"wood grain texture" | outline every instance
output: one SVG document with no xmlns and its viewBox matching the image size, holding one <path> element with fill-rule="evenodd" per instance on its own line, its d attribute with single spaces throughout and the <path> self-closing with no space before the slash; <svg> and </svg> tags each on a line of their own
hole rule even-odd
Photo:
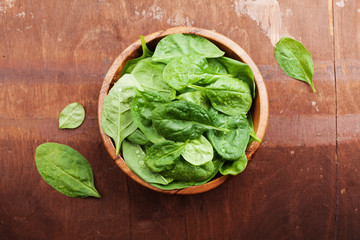
<svg viewBox="0 0 360 240">
<path fill-rule="evenodd" d="M 337 5 L 334 9 L 335 63 L 336 75 L 337 97 L 337 121 L 338 157 L 337 161 L 338 165 L 338 172 L 337 177 L 338 181 L 337 194 L 337 203 L 338 201 L 336 225 L 337 229 L 336 234 L 336 239 L 356 239 L 360 234 L 360 211 L 360 176 L 359 172 L 360 168 L 360 155 L 359 151 L 360 145 L 360 99 L 359 95 L 360 89 L 360 31 L 359 27 L 360 17 L 360 1 L 348 1 L 343 5 Z"/>
<path fill-rule="evenodd" d="M 281 239 L 336 239 L 356 239 L 359 235 L 359 158 L 359 67 L 359 2 L 355 0 L 339 1 L 306 0 L 300 1 L 285 0 L 251 1 L 227 0 L 220 1 L 160 0 L 149 1 L 81 0 L 74 1 L 36 0 L 2 0 L 0 4 L 0 146 L 2 153 L 0 160 L 0 239 L 145 239 Z M 176 26 L 194 26 L 217 31 L 238 43 L 255 62 L 264 78 L 269 95 L 270 115 L 267 133 L 261 147 L 244 173 L 209 192 L 194 196 L 171 196 L 149 190 L 134 182 L 118 169 L 104 147 L 98 130 L 97 117 L 97 101 L 103 78 L 116 57 L 141 35 Z M 73 147 L 87 158 L 94 170 L 95 184 L 101 195 L 101 199 L 74 199 L 61 195 L 42 180 L 35 167 L 34 152 L 37 145 L 48 141 L 59 142 Z M 317 90 L 315 95 L 305 83 L 293 80 L 280 70 L 273 55 L 273 45 L 283 35 L 289 35 L 303 42 L 312 55 L 315 63 L 314 83 Z M 63 107 L 76 100 L 84 105 L 87 113 L 83 126 L 73 131 L 61 131 L 57 129 L 58 115 Z"/>
</svg>

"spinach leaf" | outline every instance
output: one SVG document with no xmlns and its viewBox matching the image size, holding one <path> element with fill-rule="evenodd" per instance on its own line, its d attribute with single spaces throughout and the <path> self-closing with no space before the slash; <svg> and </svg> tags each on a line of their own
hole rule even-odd
<svg viewBox="0 0 360 240">
<path fill-rule="evenodd" d="M 249 112 L 247 116 L 248 121 L 250 130 L 250 137 L 248 145 L 252 142 L 254 141 L 261 142 L 261 141 L 256 135 L 254 128 L 252 116 L 250 112 Z"/>
<path fill-rule="evenodd" d="M 222 175 L 236 175 L 242 172 L 246 168 L 247 164 L 247 158 L 245 153 L 244 152 L 242 156 L 239 160 L 231 162 L 227 161 L 224 162 L 224 163 L 219 170 Z"/>
<path fill-rule="evenodd" d="M 144 59 L 152 56 L 154 54 L 147 48 L 146 43 L 144 38 L 145 37 L 141 35 L 140 37 L 142 46 L 142 50 L 143 54 L 138 58 L 129 60 L 125 65 L 122 71 L 121 77 L 122 76 L 125 74 L 133 72 L 132 71 L 139 62 Z"/>
<path fill-rule="evenodd" d="M 211 144 L 205 137 L 201 135 L 200 138 L 191 140 L 186 144 L 184 149 L 181 154 L 184 159 L 188 162 L 196 166 L 204 164 L 212 160 L 214 155 L 213 150 L 213 148 Z"/>
<path fill-rule="evenodd" d="M 145 160 L 144 158 L 145 163 L 150 170 L 156 173 L 161 172 L 166 170 L 170 170 L 174 167 L 175 163 L 180 157 L 180 155 L 184 148 L 186 144 L 187 143 L 177 143 L 170 141 L 164 141 L 153 145 L 149 148 L 148 148 L 146 153 Z"/>
<path fill-rule="evenodd" d="M 164 136 L 159 135 L 153 125 L 152 118 L 152 112 L 154 108 L 162 104 L 170 102 L 170 100 L 155 92 L 148 91 L 140 92 L 138 91 L 133 102 L 131 106 L 131 112 L 132 118 L 135 124 L 139 127 L 146 137 L 148 139 L 153 143 L 157 143 L 165 140 Z"/>
<path fill-rule="evenodd" d="M 162 175 L 166 177 L 172 178 L 179 181 L 195 182 L 204 181 L 209 178 L 212 174 L 214 170 L 214 165 L 212 161 L 210 161 L 202 165 L 196 166 L 188 162 L 181 158 L 179 158 L 175 163 L 174 167 L 170 170 L 168 170 L 161 172 Z"/>
<path fill-rule="evenodd" d="M 163 73 L 163 77 L 166 83 L 171 87 L 179 91 L 183 90 L 190 84 L 195 84 L 193 83 L 202 84 L 207 84 L 212 82 L 216 80 L 218 76 L 227 75 L 214 72 L 219 69 L 212 69 L 209 65 L 207 59 L 203 57 L 195 56 L 189 55 L 191 56 L 184 56 L 179 58 L 175 58 L 168 63 L 164 69 Z"/>
<path fill-rule="evenodd" d="M 213 107 L 219 111 L 229 115 L 235 115 L 246 114 L 249 110 L 251 108 L 252 100 L 251 92 L 248 85 L 246 83 L 233 78 L 225 77 L 221 77 L 215 82 L 204 87 L 197 86 L 193 85 L 189 85 L 189 87 L 199 90 L 205 93 L 209 99 Z"/>
<path fill-rule="evenodd" d="M 142 88 L 133 76 L 129 74 L 126 74 L 119 79 L 110 90 L 108 94 L 104 100 L 102 118 L 101 127 L 104 132 L 114 140 L 116 148 L 116 154 L 118 154 L 120 149 L 121 143 L 125 138 L 137 129 L 137 127 L 133 121 L 131 115 L 130 106 L 135 94 L 136 89 L 142 90 Z"/>
<path fill-rule="evenodd" d="M 122 151 L 124 159 L 128 167 L 137 175 L 142 179 L 147 182 L 150 183 L 156 183 L 165 185 L 171 182 L 173 180 L 170 178 L 166 178 L 161 175 L 157 173 L 152 172 L 145 164 L 145 154 L 141 147 L 139 145 L 131 143 L 125 140 L 124 140 L 122 148 Z"/>
<path fill-rule="evenodd" d="M 316 92 L 313 83 L 314 63 L 311 55 L 302 43 L 296 40 L 289 37 L 284 37 L 275 45 L 275 57 L 279 65 L 286 74 L 295 79 L 303 81 L 311 85 L 314 92 Z"/>
<path fill-rule="evenodd" d="M 156 47 L 154 54 L 152 58 L 154 62 L 155 61 L 166 63 L 170 62 L 170 60 L 174 58 L 188 55 L 192 55 L 201 56 L 209 58 L 216 58 L 224 55 L 224 52 L 222 51 L 215 45 L 208 40 L 202 37 L 196 35 L 188 34 L 182 34 L 177 34 L 169 35 L 160 40 Z"/>
<path fill-rule="evenodd" d="M 233 161 L 237 160 L 242 156 L 248 145 L 250 134 L 249 124 L 247 119 L 241 115 L 237 116 L 229 116 L 218 112 L 217 117 L 216 125 L 220 127 L 225 128 L 230 130 L 230 132 L 226 133 L 219 131 L 214 130 L 210 130 L 207 132 L 207 136 L 212 145 L 218 154 L 223 158 L 227 160 Z M 216 111 L 215 109 L 211 111 Z"/>
<path fill-rule="evenodd" d="M 174 99 L 176 95 L 176 91 L 168 86 L 163 79 L 163 70 L 166 65 L 162 63 L 156 62 L 152 62 L 152 58 L 146 58 L 138 62 L 131 73 L 137 80 L 144 90 L 156 91 L 160 94 L 170 99 Z"/>
<path fill-rule="evenodd" d="M 199 91 L 193 91 L 191 92 L 187 92 L 182 94 L 177 97 L 177 99 L 182 100 L 184 100 L 192 102 L 206 109 L 209 109 L 210 105 L 209 99 L 207 97 L 203 92 Z"/>
<path fill-rule="evenodd" d="M 224 57 L 219 57 L 221 58 L 216 59 L 226 67 L 228 73 L 232 75 L 233 77 L 241 80 L 247 83 L 251 89 L 253 98 L 255 98 L 255 85 L 253 73 L 251 69 L 248 65 L 244 63 L 230 58 Z"/>
<path fill-rule="evenodd" d="M 180 189 L 188 187 L 201 185 L 204 184 L 214 178 L 217 173 L 218 173 L 219 169 L 222 165 L 224 162 L 225 161 L 215 159 L 212 162 L 214 166 L 214 169 L 212 173 L 206 180 L 198 182 L 188 181 L 181 181 L 175 180 L 167 185 L 151 184 L 154 186 L 160 189 L 167 190 Z"/>
<path fill-rule="evenodd" d="M 42 178 L 52 187 L 63 194 L 70 197 L 93 197 L 100 198 L 100 195 L 94 185 L 93 173 L 89 163 L 80 153 L 68 146 L 56 143 L 45 143 L 37 146 L 35 153 L 35 160 L 36 166 Z"/>
<path fill-rule="evenodd" d="M 76 128 L 80 126 L 84 120 L 85 116 L 85 111 L 83 107 L 80 103 L 75 102 L 66 106 L 61 112 L 59 116 L 59 128 L 62 129 L 72 129 Z"/>
<path fill-rule="evenodd" d="M 207 61 L 209 66 L 210 72 L 214 73 L 223 74 L 228 74 L 227 68 L 217 59 L 225 58 L 223 57 L 219 57 L 221 58 L 207 58 Z"/>
<path fill-rule="evenodd" d="M 126 139 L 131 142 L 135 144 L 142 145 L 147 145 L 152 143 L 146 138 L 146 137 L 142 131 L 138 129 L 137 128 L 134 132 L 129 135 Z"/>
<path fill-rule="evenodd" d="M 205 130 L 212 129 L 216 129 L 222 131 L 229 131 L 226 129 L 219 128 L 214 125 L 213 119 L 213 115 L 203 108 L 189 101 L 179 100 L 180 101 L 175 101 L 165 104 L 163 104 L 155 108 L 152 112 L 152 121 L 157 132 L 161 135 L 168 139 L 176 141 L 183 142 L 189 139 L 195 139 L 200 137 Z"/>
</svg>

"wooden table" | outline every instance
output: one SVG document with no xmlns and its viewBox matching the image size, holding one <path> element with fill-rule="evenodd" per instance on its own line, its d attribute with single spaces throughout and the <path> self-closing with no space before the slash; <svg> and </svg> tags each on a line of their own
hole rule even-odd
<svg viewBox="0 0 360 240">
<path fill-rule="evenodd" d="M 360 237 L 360 9 L 360 1 L 352 0 L 292 0 L 219 1 L 161 0 L 148 1 L 84 0 L 73 1 L 37 0 L 0 0 L 0 239 L 355 239 Z M 259 67 L 268 89 L 270 105 L 270 115 L 268 129 L 264 142 L 245 172 L 218 188 L 207 193 L 191 196 L 171 196 L 147 190 L 130 179 L 116 166 L 107 153 L 100 138 L 97 120 L 97 100 L 103 77 L 117 55 L 142 34 L 147 34 L 174 26 L 196 26 L 216 31 L 229 37 L 245 49 Z M 35 167 L 34 152 L 37 145 L 49 141 L 66 144 L 76 149 L 88 159 L 94 170 L 96 186 L 102 196 L 101 199 L 73 199 L 60 194 L 43 181 Z M 313 56 L 315 66 L 314 83 L 318 92 L 314 93 L 306 83 L 290 79 L 277 65 L 273 53 L 274 45 L 281 36 L 291 36 L 303 42 Z M 58 116 L 63 107 L 77 100 L 86 108 L 86 120 L 77 130 L 58 130 Z"/>
</svg>

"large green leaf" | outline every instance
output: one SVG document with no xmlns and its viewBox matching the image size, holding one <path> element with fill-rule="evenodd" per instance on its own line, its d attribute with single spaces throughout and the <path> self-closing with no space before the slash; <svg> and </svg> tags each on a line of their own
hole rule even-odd
<svg viewBox="0 0 360 240">
<path fill-rule="evenodd" d="M 94 185 L 94 181 L 92 169 L 89 163 L 80 153 L 68 146 L 56 143 L 45 143 L 38 146 L 35 153 L 35 161 L 37 169 L 44 180 L 55 189 L 65 195 L 71 197 L 95 197 L 100 198 L 100 195 Z"/>
<path fill-rule="evenodd" d="M 143 90 L 142 88 L 136 80 L 132 75 L 126 74 L 119 79 L 110 90 L 107 96 L 105 97 L 103 107 L 101 127 L 104 132 L 114 140 L 116 148 L 116 154 L 118 154 L 120 149 L 121 143 L 124 139 L 137 129 L 137 127 L 133 121 L 131 115 L 131 111 L 130 109 L 132 101 L 134 98 L 136 89 Z"/>
</svg>

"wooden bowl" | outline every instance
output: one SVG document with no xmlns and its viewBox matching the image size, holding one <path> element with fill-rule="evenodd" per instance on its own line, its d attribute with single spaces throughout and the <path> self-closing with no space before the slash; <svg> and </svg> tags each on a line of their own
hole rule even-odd
<svg viewBox="0 0 360 240">
<path fill-rule="evenodd" d="M 253 72 L 256 84 L 256 97 L 251 110 L 253 115 L 254 126 L 256 134 L 259 139 L 263 140 L 267 126 L 269 110 L 268 109 L 268 97 L 265 85 L 261 74 L 254 62 L 241 47 L 227 37 L 213 31 L 192 27 L 177 27 L 161 31 L 145 36 L 145 40 L 149 48 L 153 50 L 158 42 L 164 37 L 171 34 L 178 33 L 196 34 L 209 40 L 219 47 L 223 51 L 225 52 L 225 56 L 241 61 L 249 65 Z M 198 186 L 194 186 L 178 190 L 165 190 L 159 189 L 151 185 L 140 178 L 129 169 L 121 155 L 116 155 L 115 147 L 111 139 L 101 130 L 101 122 L 104 99 L 112 85 L 120 78 L 121 72 L 127 61 L 142 55 L 141 42 L 138 40 L 132 44 L 118 56 L 108 71 L 103 82 L 100 92 L 98 106 L 98 121 L 101 135 L 106 148 L 111 157 L 120 168 L 124 172 L 135 181 L 148 188 L 160 192 L 170 194 L 193 194 L 205 192 L 215 188 L 225 182 L 231 176 L 220 176 L 205 184 Z M 259 148 L 261 143 L 255 141 L 250 144 L 246 150 L 248 161 L 252 158 L 257 149 Z"/>
</svg>

